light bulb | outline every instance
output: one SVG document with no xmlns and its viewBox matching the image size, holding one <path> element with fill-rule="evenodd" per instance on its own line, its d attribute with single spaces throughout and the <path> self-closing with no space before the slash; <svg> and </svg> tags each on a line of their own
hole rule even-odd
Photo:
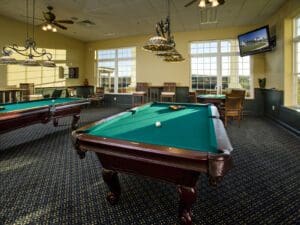
<svg viewBox="0 0 300 225">
<path fill-rule="evenodd" d="M 206 6 L 205 0 L 200 0 L 199 5 L 197 5 L 201 8 L 205 8 Z"/>
<path fill-rule="evenodd" d="M 53 29 L 52 28 L 52 27 L 49 23 L 47 26 L 48 31 L 49 30 Z"/>
<path fill-rule="evenodd" d="M 215 0 L 208 0 L 208 2 L 213 2 Z"/>
<path fill-rule="evenodd" d="M 47 31 L 47 27 L 44 25 L 42 28 L 43 31 Z"/>
<path fill-rule="evenodd" d="M 215 7 L 219 5 L 219 4 L 218 0 L 214 0 L 212 3 L 212 7 Z"/>
<path fill-rule="evenodd" d="M 54 26 L 52 29 L 53 32 L 57 32 L 57 30 Z"/>
</svg>

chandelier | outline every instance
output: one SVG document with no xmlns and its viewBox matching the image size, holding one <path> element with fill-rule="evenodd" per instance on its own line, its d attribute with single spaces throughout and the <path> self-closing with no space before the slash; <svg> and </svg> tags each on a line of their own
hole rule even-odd
<svg viewBox="0 0 300 225">
<path fill-rule="evenodd" d="M 173 35 L 171 35 L 170 22 L 170 0 L 167 0 L 168 10 L 168 15 L 165 20 L 162 20 L 156 24 L 156 36 L 150 38 L 143 47 L 144 50 L 149 51 L 154 53 L 158 56 L 164 57 L 164 59 L 174 56 L 175 56 L 176 59 L 179 54 L 181 58 L 183 62 L 184 58 L 180 55 L 175 48 L 176 44 Z M 163 61 L 170 62 L 169 60 L 165 60 Z"/>
<path fill-rule="evenodd" d="M 14 44 L 6 46 L 3 47 L 2 51 L 2 55 L 0 58 L 0 64 L 5 64 L 3 65 L 12 64 L 18 64 L 19 62 L 14 58 L 10 56 L 14 53 L 17 53 L 21 55 L 26 57 L 26 59 L 22 62 L 19 64 L 23 64 L 25 66 L 37 66 L 54 67 L 56 66 L 54 62 L 52 60 L 52 54 L 48 52 L 44 49 L 40 50 L 37 50 L 36 43 L 34 39 L 35 13 L 35 0 L 33 0 L 33 4 L 32 29 L 32 37 L 29 37 L 29 33 L 28 10 L 28 0 L 26 0 L 26 35 L 25 46 L 23 47 L 19 47 L 18 45 Z M 35 58 L 39 58 L 44 56 L 48 59 L 42 62 L 43 63 L 38 62 Z"/>
</svg>

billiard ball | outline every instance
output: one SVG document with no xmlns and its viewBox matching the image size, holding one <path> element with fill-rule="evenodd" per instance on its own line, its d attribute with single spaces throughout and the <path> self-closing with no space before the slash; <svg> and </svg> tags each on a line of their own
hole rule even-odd
<svg viewBox="0 0 300 225">
<path fill-rule="evenodd" d="M 158 120 L 155 124 L 156 127 L 160 127 L 161 126 L 161 122 L 159 121 Z"/>
</svg>

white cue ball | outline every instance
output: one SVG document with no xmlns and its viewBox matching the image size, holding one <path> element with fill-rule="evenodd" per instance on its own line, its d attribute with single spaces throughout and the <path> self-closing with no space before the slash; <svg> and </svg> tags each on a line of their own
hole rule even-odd
<svg viewBox="0 0 300 225">
<path fill-rule="evenodd" d="M 161 126 L 161 122 L 157 121 L 155 124 L 156 127 L 160 127 Z"/>
<path fill-rule="evenodd" d="M 53 98 L 52 102 L 54 103 L 55 101 Z"/>
</svg>

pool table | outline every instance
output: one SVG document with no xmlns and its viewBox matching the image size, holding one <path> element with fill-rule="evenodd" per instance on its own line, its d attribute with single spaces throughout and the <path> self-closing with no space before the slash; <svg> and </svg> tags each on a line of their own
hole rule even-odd
<svg viewBox="0 0 300 225">
<path fill-rule="evenodd" d="M 217 106 L 223 103 L 225 103 L 226 97 L 226 95 L 220 94 L 202 94 L 197 96 L 198 102 L 203 103 L 212 103 L 216 105 Z"/>
<path fill-rule="evenodd" d="M 84 105 L 89 104 L 89 100 L 78 98 L 50 98 L 41 100 L 18 102 L 19 103 L 0 104 L 0 134 L 19 128 L 27 126 L 32 124 L 39 123 L 46 123 L 53 119 L 54 126 L 58 126 L 58 119 L 62 117 L 73 116 L 72 127 L 74 129 L 78 128 L 78 121 L 80 117 L 81 106 Z"/>
<path fill-rule="evenodd" d="M 86 151 L 95 152 L 103 167 L 102 176 L 110 191 L 107 195 L 107 200 L 114 205 L 119 199 L 121 191 L 117 173 L 123 172 L 160 179 L 178 185 L 179 200 L 179 218 L 182 224 L 192 224 L 191 208 L 196 199 L 196 184 L 200 173 L 208 174 L 210 184 L 216 185 L 233 166 L 231 155 L 232 147 L 216 107 L 211 104 L 187 104 L 165 103 L 150 103 L 112 116 L 81 128 L 72 133 L 74 145 L 80 157 L 84 158 Z"/>
</svg>

